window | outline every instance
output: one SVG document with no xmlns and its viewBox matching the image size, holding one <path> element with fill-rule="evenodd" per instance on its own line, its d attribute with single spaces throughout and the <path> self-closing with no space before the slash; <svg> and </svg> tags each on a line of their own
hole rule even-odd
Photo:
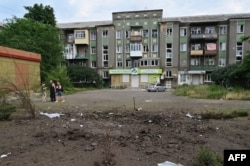
<svg viewBox="0 0 250 166">
<path fill-rule="evenodd" d="M 149 37 L 149 31 L 147 30 L 143 30 L 143 37 Z"/>
<path fill-rule="evenodd" d="M 201 44 L 199 43 L 193 43 L 195 44 L 191 44 L 191 50 L 201 50 Z"/>
<path fill-rule="evenodd" d="M 220 34 L 222 35 L 227 34 L 227 26 L 225 25 L 221 26 L 220 27 Z"/>
<path fill-rule="evenodd" d="M 152 52 L 158 52 L 158 45 L 157 44 L 153 44 L 152 47 Z"/>
<path fill-rule="evenodd" d="M 130 31 L 127 30 L 125 34 L 126 39 L 127 38 L 130 38 Z"/>
<path fill-rule="evenodd" d="M 172 66 L 172 59 L 173 55 L 172 50 L 172 43 L 167 43 L 166 50 L 166 66 Z"/>
<path fill-rule="evenodd" d="M 172 77 L 172 71 L 170 70 L 168 71 L 166 71 L 166 77 L 168 78 Z"/>
<path fill-rule="evenodd" d="M 76 31 L 75 33 L 75 37 L 76 39 L 85 38 L 85 31 Z"/>
<path fill-rule="evenodd" d="M 126 67 L 131 67 L 132 65 L 132 64 L 131 60 L 126 60 Z"/>
<path fill-rule="evenodd" d="M 225 67 L 223 66 L 225 66 L 225 62 L 226 62 L 225 58 L 220 58 L 219 61 L 219 66 Z"/>
<path fill-rule="evenodd" d="M 157 38 L 158 37 L 158 33 L 157 29 L 153 29 L 152 32 L 152 36 L 153 38 Z"/>
<path fill-rule="evenodd" d="M 158 59 L 145 59 L 143 60 L 140 61 L 141 66 L 158 66 Z"/>
<path fill-rule="evenodd" d="M 167 28 L 167 36 L 172 36 L 172 27 L 168 27 L 170 28 Z"/>
<path fill-rule="evenodd" d="M 236 49 L 236 61 L 240 61 L 241 62 L 242 61 L 243 53 L 243 46 L 242 42 L 237 42 Z"/>
<path fill-rule="evenodd" d="M 211 73 L 207 73 L 209 74 L 205 74 L 204 81 L 209 82 L 213 81 L 212 80 L 211 77 Z"/>
<path fill-rule="evenodd" d="M 215 27 L 211 26 L 207 27 L 205 27 L 205 33 L 207 34 L 211 34 L 215 33 Z"/>
<path fill-rule="evenodd" d="M 186 82 L 186 74 L 180 74 L 180 82 Z"/>
<path fill-rule="evenodd" d="M 224 42 L 220 42 L 220 50 L 224 51 L 225 49 L 226 51 L 226 43 Z"/>
<path fill-rule="evenodd" d="M 237 33 L 244 33 L 244 25 L 242 23 L 241 25 L 237 25 Z"/>
<path fill-rule="evenodd" d="M 122 53 L 122 46 L 117 46 L 116 53 Z"/>
<path fill-rule="evenodd" d="M 126 53 L 130 53 L 130 45 L 126 45 L 125 51 Z"/>
<path fill-rule="evenodd" d="M 94 68 L 96 67 L 96 61 L 91 61 L 91 67 Z"/>
<path fill-rule="evenodd" d="M 72 34 L 68 34 L 67 37 L 67 41 L 68 43 L 72 43 L 74 40 L 74 35 Z"/>
<path fill-rule="evenodd" d="M 180 43 L 180 51 L 187 51 L 187 44 L 186 43 L 182 43 L 181 45 Z"/>
<path fill-rule="evenodd" d="M 91 32 L 90 35 L 90 40 L 96 40 L 96 32 Z"/>
<path fill-rule="evenodd" d="M 131 43 L 130 46 L 130 51 L 141 51 L 141 43 Z"/>
<path fill-rule="evenodd" d="M 187 36 L 187 28 L 180 28 L 180 36 Z"/>
<path fill-rule="evenodd" d="M 148 45 L 144 45 L 143 48 L 143 52 L 149 52 L 149 46 Z"/>
<path fill-rule="evenodd" d="M 191 34 L 201 34 L 201 28 L 199 27 L 192 27 L 191 30 Z"/>
<path fill-rule="evenodd" d="M 108 67 L 108 47 L 109 46 L 105 45 L 103 47 L 103 53 L 102 51 L 103 55 L 103 65 L 104 67 Z"/>
<path fill-rule="evenodd" d="M 109 78 L 109 72 L 107 71 L 103 71 L 103 78 Z"/>
<path fill-rule="evenodd" d="M 121 61 L 117 61 L 117 65 L 118 69 L 119 67 L 123 67 L 123 62 Z"/>
<path fill-rule="evenodd" d="M 106 38 L 108 35 L 108 30 L 103 30 L 103 36 L 102 34 L 103 38 Z"/>
<path fill-rule="evenodd" d="M 200 59 L 198 58 L 191 58 L 190 65 L 193 66 L 199 66 L 200 64 Z"/>
<path fill-rule="evenodd" d="M 205 65 L 212 66 L 216 63 L 215 62 L 214 58 L 205 58 L 204 66 Z"/>
<path fill-rule="evenodd" d="M 117 31 L 116 34 L 116 39 L 121 39 L 122 37 L 122 31 Z"/>
<path fill-rule="evenodd" d="M 91 47 L 91 54 L 96 54 L 96 47 Z"/>
</svg>

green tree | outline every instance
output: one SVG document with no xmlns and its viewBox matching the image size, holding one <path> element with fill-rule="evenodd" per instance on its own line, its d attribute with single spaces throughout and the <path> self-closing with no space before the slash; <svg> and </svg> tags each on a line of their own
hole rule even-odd
<svg viewBox="0 0 250 166">
<path fill-rule="evenodd" d="M 102 79 L 98 73 L 93 69 L 88 67 L 73 65 L 68 67 L 68 73 L 70 78 L 72 82 L 83 83 L 80 85 L 96 87 L 98 88 L 102 87 Z"/>
<path fill-rule="evenodd" d="M 41 66 L 41 80 L 44 81 L 49 73 L 54 70 L 58 66 L 59 66 L 64 59 L 62 51 L 63 50 L 63 46 L 58 36 L 60 34 L 59 30 L 55 27 L 51 25 L 42 23 L 31 19 L 13 17 L 13 19 L 7 19 L 5 24 L 4 24 L 0 33 L 0 45 L 37 53 L 41 54 L 42 59 Z"/>
<path fill-rule="evenodd" d="M 43 4 L 34 4 L 32 8 L 32 6 L 24 6 L 24 8 L 29 12 L 24 15 L 24 18 L 28 18 L 45 24 L 49 24 L 53 26 L 56 26 L 56 21 L 53 8 L 52 9 L 49 5 L 47 6 L 43 6 Z"/>
</svg>

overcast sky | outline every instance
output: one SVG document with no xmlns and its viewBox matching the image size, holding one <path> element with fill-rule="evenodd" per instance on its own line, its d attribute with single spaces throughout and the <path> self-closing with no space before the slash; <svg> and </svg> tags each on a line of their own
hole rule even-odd
<svg viewBox="0 0 250 166">
<path fill-rule="evenodd" d="M 250 0 L 0 0 L 0 22 L 4 22 L 5 18 L 11 18 L 15 16 L 22 18 L 25 13 L 28 11 L 24 9 L 24 6 L 32 6 L 37 3 L 38 4 L 48 5 L 54 9 L 54 13 L 56 17 L 57 23 L 74 22 L 99 21 L 112 20 L 112 13 L 115 12 L 142 10 L 163 9 L 163 17 L 189 16 L 198 15 L 222 14 L 241 13 L 250 13 Z"/>
</svg>

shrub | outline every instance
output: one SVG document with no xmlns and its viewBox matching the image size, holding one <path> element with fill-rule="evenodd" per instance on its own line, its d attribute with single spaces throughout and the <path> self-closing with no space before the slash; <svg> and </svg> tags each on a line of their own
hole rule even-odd
<svg viewBox="0 0 250 166">
<path fill-rule="evenodd" d="M 216 153 L 212 151 L 207 147 L 201 146 L 198 154 L 196 158 L 197 166 L 222 166 L 223 164 L 223 159 Z"/>
<path fill-rule="evenodd" d="M 14 112 L 16 107 L 13 105 L 5 103 L 1 103 L 0 106 L 0 120 L 9 120 L 9 118 L 12 112 Z"/>
</svg>

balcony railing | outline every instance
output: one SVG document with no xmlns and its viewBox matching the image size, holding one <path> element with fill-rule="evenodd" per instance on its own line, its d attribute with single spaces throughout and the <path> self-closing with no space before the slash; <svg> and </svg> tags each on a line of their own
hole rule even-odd
<svg viewBox="0 0 250 166">
<path fill-rule="evenodd" d="M 217 66 L 213 65 L 201 65 L 199 66 L 190 66 L 190 70 L 202 70 L 209 71 L 213 71 L 217 69 Z"/>
<path fill-rule="evenodd" d="M 190 55 L 193 56 L 202 56 L 203 54 L 203 50 L 191 50 Z"/>
<path fill-rule="evenodd" d="M 131 35 L 130 37 L 130 41 L 133 42 L 141 42 L 142 40 L 142 36 L 140 35 Z"/>
<path fill-rule="evenodd" d="M 76 54 L 75 59 L 83 59 L 87 60 L 88 58 L 88 54 Z"/>
<path fill-rule="evenodd" d="M 205 50 L 205 55 L 217 55 L 217 50 Z"/>
<path fill-rule="evenodd" d="M 211 39 L 209 40 L 213 39 L 217 39 L 218 37 L 217 33 L 212 33 L 214 34 L 191 34 L 191 39 Z"/>
</svg>

